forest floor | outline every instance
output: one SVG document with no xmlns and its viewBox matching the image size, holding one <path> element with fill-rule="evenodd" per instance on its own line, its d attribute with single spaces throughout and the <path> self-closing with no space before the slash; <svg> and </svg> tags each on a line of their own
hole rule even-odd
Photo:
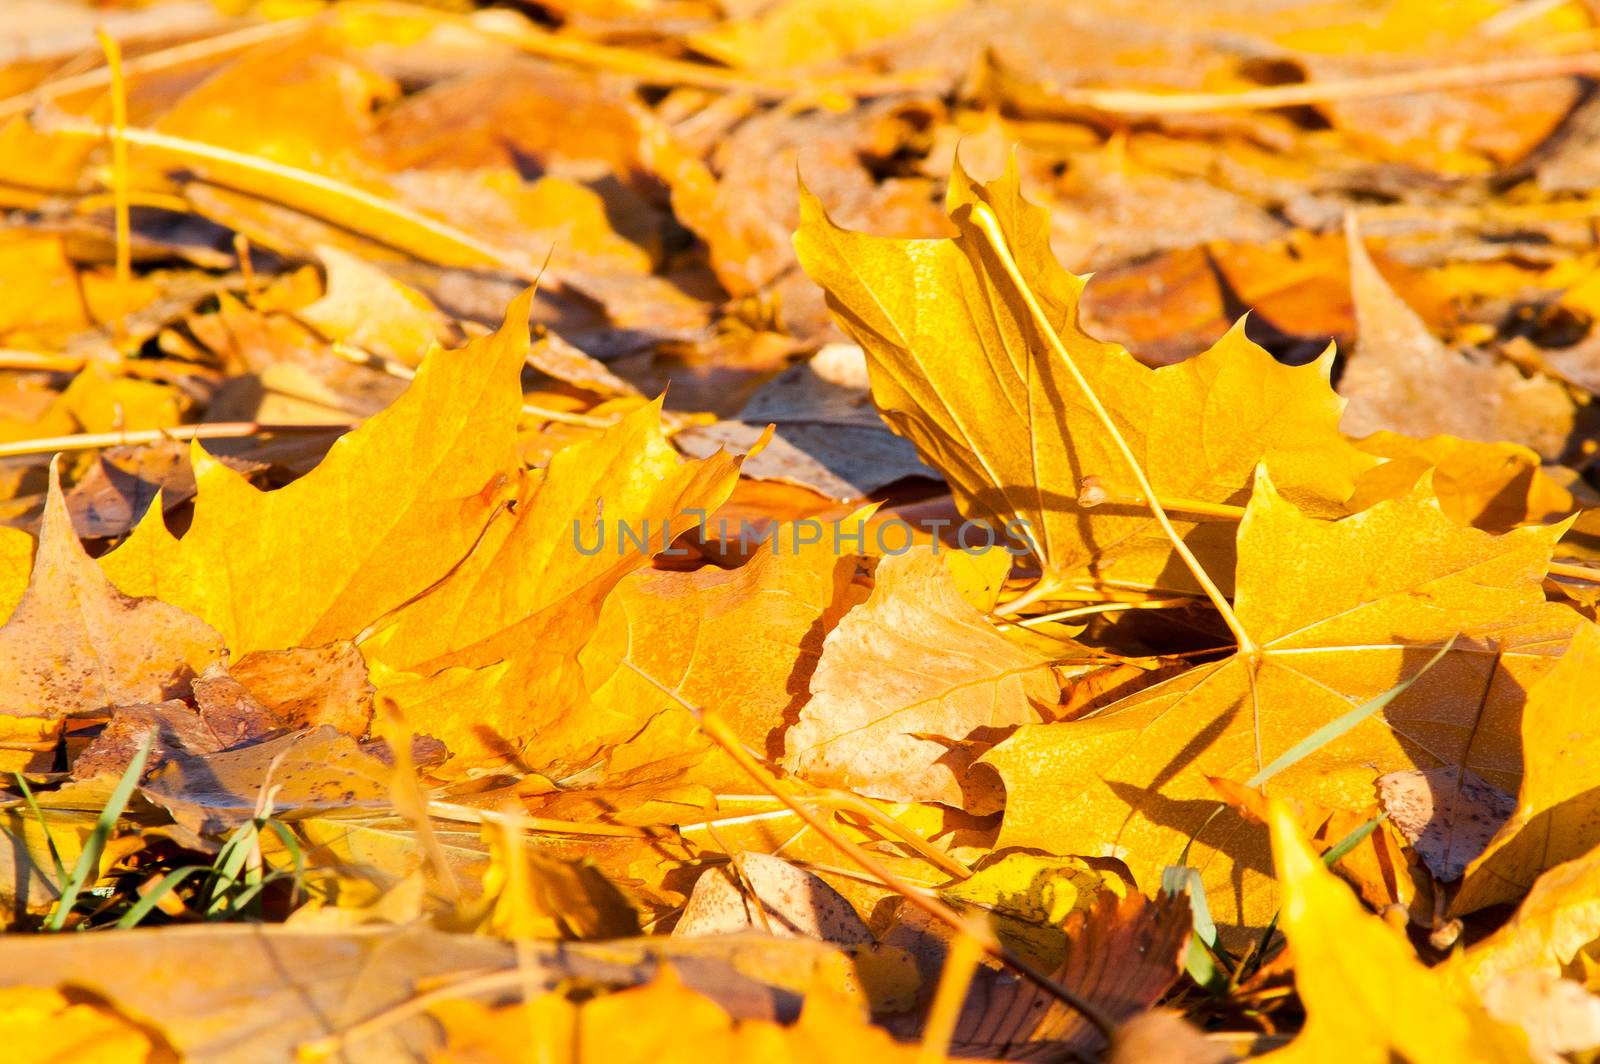
<svg viewBox="0 0 1600 1064">
<path fill-rule="evenodd" d="M 1073 0 L 436 0 L 8 0 L 0 12 L 0 761 L 0 1041 L 22 1061 L 1090 1060 L 1591 1061 L 1600 1053 L 1600 407 L 1600 6 L 1589 0 Z"/>
</svg>

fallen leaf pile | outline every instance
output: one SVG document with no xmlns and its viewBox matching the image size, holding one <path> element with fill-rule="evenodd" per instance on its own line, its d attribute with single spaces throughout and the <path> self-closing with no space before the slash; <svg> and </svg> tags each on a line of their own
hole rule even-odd
<svg viewBox="0 0 1600 1064">
<path fill-rule="evenodd" d="M 0 1037 L 20 1061 L 1090 1061 L 1590 1061 L 1600 1057 L 1600 195 L 1600 7 L 1584 0 L 1086 0 L 1066 5 L 997 0 L 10 0 L 0 12 L 0 987 Z"/>
</svg>

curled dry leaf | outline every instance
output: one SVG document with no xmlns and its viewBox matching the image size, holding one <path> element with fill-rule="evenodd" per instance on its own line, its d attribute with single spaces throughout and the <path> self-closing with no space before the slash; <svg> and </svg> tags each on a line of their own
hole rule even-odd
<svg viewBox="0 0 1600 1064">
<path fill-rule="evenodd" d="M 80 476 L 67 493 L 67 503 L 75 528 L 85 539 L 111 539 L 124 536 L 134 528 L 159 497 L 163 510 L 169 510 L 191 499 L 196 489 L 187 444 L 170 440 L 140 447 L 114 448 L 100 453 L 89 473 Z M 220 454 L 215 457 L 247 476 L 265 470 L 268 464 L 251 459 Z"/>
<path fill-rule="evenodd" d="M 1340 379 L 1340 392 L 1351 402 L 1341 423 L 1346 432 L 1359 436 L 1384 429 L 1421 437 L 1445 434 L 1486 442 L 1506 440 L 1527 445 L 1549 459 L 1561 455 L 1574 425 L 1574 402 L 1559 383 L 1544 377 L 1527 378 L 1509 363 L 1491 361 L 1484 353 L 1453 353 L 1391 289 L 1367 254 L 1352 213 L 1347 216 L 1346 233 L 1350 249 L 1351 281 L 1358 321 L 1358 344 Z"/>
<path fill-rule="evenodd" d="M 275 816 L 289 819 L 338 811 L 356 813 L 388 809 L 392 770 L 386 763 L 364 751 L 356 741 L 326 725 L 311 732 L 277 738 L 227 751 L 177 754 L 142 783 L 141 792 L 154 803 L 167 809 L 178 822 L 204 835 L 221 833 L 255 815 L 265 791 L 270 791 Z"/>
<path fill-rule="evenodd" d="M 963 599 L 939 554 L 932 549 L 919 548 L 881 560 L 876 586 L 866 603 L 849 612 L 825 640 L 822 657 L 811 679 L 811 697 L 785 738 L 785 766 L 815 783 L 852 788 L 869 796 L 897 801 L 938 801 L 982 815 L 1000 809 L 1003 798 L 993 779 L 969 770 L 976 758 L 1018 726 L 1048 718 L 1060 692 L 1047 658 L 1009 643 L 980 612 Z"/>
<path fill-rule="evenodd" d="M 222 647 L 217 632 L 179 607 L 151 599 L 133 598 L 117 590 L 85 551 L 72 528 L 60 486 L 53 476 L 30 584 L 0 636 L 0 768 L 48 768 L 54 755 L 54 740 L 65 717 L 117 706 L 159 702 L 186 691 L 190 678 L 220 658 Z"/>
<path fill-rule="evenodd" d="M 777 856 L 751 851 L 732 854 L 727 866 L 708 868 L 700 877 L 672 934 L 687 938 L 755 929 L 782 937 L 808 937 L 840 945 L 869 944 L 875 937 L 848 901 L 819 877 Z"/>
<path fill-rule="evenodd" d="M 734 419 L 680 433 L 674 441 L 689 454 L 703 456 L 724 445 L 748 450 L 771 423 L 778 429 L 766 448 L 746 462 L 742 472 L 748 477 L 797 484 L 838 500 L 860 499 L 902 478 L 937 475 L 918 458 L 914 446 L 890 432 L 871 404 L 866 363 L 861 349 L 855 345 L 829 344 L 803 364 L 791 368 L 756 393 Z"/>
<path fill-rule="evenodd" d="M 1192 925 L 1187 904 L 1182 899 L 1153 902 L 1133 892 L 1119 897 L 1107 891 L 1088 908 L 1074 911 L 1062 925 L 1067 939 L 1065 961 L 1050 975 L 1117 1023 L 1132 1019 L 1158 1001 L 1177 981 Z M 980 982 L 964 1007 L 953 1038 L 953 1047 L 959 1051 L 1028 1060 L 1061 1060 L 1103 1052 L 1107 1048 L 1103 1037 L 1082 1015 L 1025 981 L 1009 976 Z"/>
<path fill-rule="evenodd" d="M 446 318 L 421 293 L 393 279 L 362 259 L 333 247 L 325 246 L 315 249 L 326 273 L 326 291 L 321 298 L 293 313 L 329 341 L 345 343 L 366 352 L 414 366 L 435 346 L 453 338 Z"/>
<path fill-rule="evenodd" d="M 329 725 L 358 739 L 366 734 L 372 716 L 373 688 L 368 679 L 366 662 L 353 644 L 340 641 L 323 646 L 252 652 L 232 662 L 224 669 L 216 665 L 193 683 L 194 697 L 201 714 L 220 737 L 236 736 L 228 744 L 281 731 Z"/>
<path fill-rule="evenodd" d="M 231 745 L 221 740 L 207 722 L 182 700 L 169 700 L 155 704 L 114 707 L 105 727 L 72 762 L 72 776 L 80 781 L 101 776 L 120 778 L 148 741 L 149 747 L 144 770 L 152 771 L 177 757 L 187 754 L 211 754 Z"/>
<path fill-rule="evenodd" d="M 1379 800 L 1392 823 L 1400 830 L 1436 879 L 1445 882 L 1458 880 L 1470 862 L 1479 856 L 1512 813 L 1515 803 L 1511 796 L 1484 781 L 1474 773 L 1456 766 L 1442 766 L 1429 769 L 1391 772 L 1376 781 Z"/>
</svg>

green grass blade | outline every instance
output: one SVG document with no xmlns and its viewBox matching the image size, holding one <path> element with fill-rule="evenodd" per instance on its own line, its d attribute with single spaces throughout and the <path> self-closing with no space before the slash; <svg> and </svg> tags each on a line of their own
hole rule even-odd
<svg viewBox="0 0 1600 1064">
<path fill-rule="evenodd" d="M 103 808 L 62 892 L 55 908 L 45 924 L 45 930 L 58 931 L 62 929 L 83 888 L 96 874 L 100 856 L 139 780 L 152 747 L 153 736 L 147 735 Z"/>
<path fill-rule="evenodd" d="M 277 836 L 291 856 L 292 864 L 293 891 L 291 897 L 291 901 L 297 900 L 301 890 L 305 867 L 303 851 L 297 840 L 286 825 L 276 820 L 269 819 L 264 822 Z"/>
<path fill-rule="evenodd" d="M 210 866 L 192 865 L 179 868 L 170 872 L 120 918 L 115 926 L 119 929 L 130 929 L 139 925 L 143 920 L 160 902 L 162 898 L 175 889 L 189 876 L 208 871 Z"/>
<path fill-rule="evenodd" d="M 248 822 L 237 827 L 221 848 L 212 866 L 213 879 L 210 885 L 210 899 L 205 912 L 208 917 L 216 913 L 225 903 L 227 896 L 235 887 L 244 868 L 257 837 L 257 830 L 254 822 Z"/>
<path fill-rule="evenodd" d="M 14 778 L 30 810 L 37 820 L 44 835 L 48 852 L 54 865 L 55 879 L 49 884 L 59 894 L 67 878 L 67 871 L 43 812 L 25 778 L 21 773 L 13 773 Z M 23 852 L 29 852 L 25 839 L 20 840 Z"/>
<path fill-rule="evenodd" d="M 1325 866 L 1330 868 L 1369 836 L 1387 816 L 1387 812 L 1363 823 L 1348 833 L 1323 854 L 1322 858 Z"/>
<path fill-rule="evenodd" d="M 1369 836 L 1387 817 L 1387 813 L 1381 813 L 1376 817 L 1365 822 L 1349 832 L 1321 856 L 1325 866 L 1331 869 L 1335 864 Z M 1261 961 L 1265 956 L 1277 927 L 1281 913 L 1275 913 L 1249 958 L 1253 961 L 1252 971 L 1259 968 Z"/>
<path fill-rule="evenodd" d="M 1316 730 L 1289 749 L 1246 781 L 1246 787 L 1260 787 L 1275 776 L 1348 732 L 1361 722 L 1383 709 L 1426 673 L 1452 649 L 1457 637 L 1452 637 L 1421 669 L 1397 685 L 1365 702 Z"/>
</svg>

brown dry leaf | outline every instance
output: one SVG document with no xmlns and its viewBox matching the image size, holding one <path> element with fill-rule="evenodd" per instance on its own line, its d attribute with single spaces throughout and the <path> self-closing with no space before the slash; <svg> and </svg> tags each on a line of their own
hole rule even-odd
<svg viewBox="0 0 1600 1064">
<path fill-rule="evenodd" d="M 1005 802 L 994 780 L 970 769 L 981 754 L 1020 725 L 1048 719 L 1060 693 L 1048 659 L 1010 644 L 960 593 L 934 550 L 918 548 L 880 561 L 876 586 L 867 602 L 848 613 L 824 641 L 822 657 L 810 681 L 811 698 L 785 737 L 785 767 L 815 783 L 849 788 L 869 796 L 897 801 L 939 801 L 980 815 L 997 811 Z"/>
<path fill-rule="evenodd" d="M 433 346 L 453 339 L 445 317 L 420 293 L 391 278 L 362 259 L 333 247 L 324 246 L 315 250 L 326 272 L 326 292 L 319 300 L 295 311 L 295 316 L 318 331 L 326 340 L 346 343 L 367 352 L 414 367 Z"/>
<path fill-rule="evenodd" d="M 164 510 L 169 512 L 192 498 L 197 488 L 189 461 L 190 448 L 186 444 L 171 440 L 139 447 L 113 448 L 99 453 L 90 471 L 80 474 L 67 493 L 67 505 L 78 533 L 86 539 L 115 539 L 126 535 L 138 524 L 159 496 Z M 213 451 L 217 458 L 248 477 L 269 467 L 263 462 Z"/>
<path fill-rule="evenodd" d="M 1562 526 L 1532 526 L 1497 536 L 1457 524 L 1442 513 L 1425 476 L 1412 493 L 1334 522 L 1308 516 L 1283 497 L 1262 470 L 1239 531 L 1238 618 L 1262 649 L 1259 664 L 1242 655 L 1200 666 L 1077 721 L 1024 727 L 985 757 L 1006 783 L 1005 821 L 998 844 L 1123 858 L 1141 884 L 1152 885 L 1197 831 L 1188 862 L 1201 870 L 1217 924 L 1261 928 L 1276 910 L 1262 830 L 1231 811 L 1210 820 L 1216 798 L 1206 776 L 1245 780 L 1322 726 L 1416 673 L 1448 639 L 1456 647 L 1385 709 L 1276 775 L 1266 790 L 1330 808 L 1366 808 L 1378 775 L 1411 768 L 1461 767 L 1508 791 L 1520 770 L 1515 724 L 1528 685 L 1551 668 L 1579 621 L 1574 612 L 1545 600 L 1539 584 Z"/>
<path fill-rule="evenodd" d="M 216 666 L 194 682 L 194 698 L 203 718 L 230 746 L 245 738 L 256 738 L 281 731 L 328 725 L 358 739 L 366 734 L 371 719 L 373 688 L 368 680 L 366 663 L 352 643 L 338 641 L 323 647 L 253 652 L 229 664 L 225 670 Z"/>
<path fill-rule="evenodd" d="M 13 769 L 48 767 L 53 757 L 54 742 L 64 718 L 114 706 L 153 703 L 187 692 L 189 680 L 219 658 L 223 648 L 216 632 L 178 607 L 152 599 L 130 597 L 114 588 L 83 548 L 71 526 L 62 492 L 53 475 L 30 585 L 0 634 L 0 712 L 4 712 L 5 751 L 0 764 Z"/>
<path fill-rule="evenodd" d="M 181 755 L 214 753 L 229 745 L 218 737 L 205 720 L 181 700 L 170 700 L 156 704 L 114 707 L 102 732 L 72 761 L 72 775 L 80 781 L 102 776 L 120 778 L 134 760 L 145 743 L 150 744 L 144 770 L 151 771 Z"/>
<path fill-rule="evenodd" d="M 532 366 L 555 379 L 607 397 L 632 397 L 640 395 L 639 389 L 611 372 L 605 365 L 551 331 L 536 340 L 530 349 L 528 360 Z"/>
<path fill-rule="evenodd" d="M 1154 903 L 1133 891 L 1121 897 L 1107 891 L 1090 908 L 1074 911 L 1062 925 L 1068 942 L 1066 958 L 1051 976 L 1100 1009 L 1114 1024 L 1129 1020 L 1153 1005 L 1177 982 L 1192 925 L 1186 902 L 1167 899 Z M 1008 1059 L 1065 1059 L 1102 1052 L 1106 1048 L 1103 1036 L 1078 1013 L 1025 981 L 1009 977 L 988 982 L 986 990 L 969 997 L 958 1021 L 952 1047 L 962 1052 L 988 1055 L 1003 1051 Z"/>
<path fill-rule="evenodd" d="M 1151 371 L 1119 347 L 1094 340 L 1079 329 L 1076 312 L 1085 280 L 1064 272 L 1048 250 L 1046 213 L 1022 199 L 1015 171 L 984 187 L 957 170 L 952 178 L 948 206 L 963 235 L 953 240 L 893 240 L 842 230 L 828 220 L 818 199 L 807 197 L 796 243 L 804 267 L 825 290 L 837 318 L 867 352 L 874 399 L 893 428 L 916 444 L 920 455 L 949 479 L 963 514 L 999 530 L 1020 518 L 1051 588 L 1105 581 L 1193 592 L 1195 584 L 1143 503 L 1085 509 L 1077 503 L 1082 477 L 1096 475 L 1115 494 L 1137 498 L 1137 484 L 1087 400 L 1035 326 L 1014 284 L 1002 272 L 972 218 L 979 206 L 994 213 L 1046 318 L 1109 410 L 1159 494 L 1216 503 L 1243 502 L 1254 467 L 1270 453 L 1288 492 L 1338 502 L 1350 495 L 1355 474 L 1371 463 L 1347 444 L 1336 428 L 1341 404 L 1326 382 L 1330 359 L 1300 368 L 1283 367 L 1236 328 L 1208 352 L 1177 365 Z M 1193 522 L 1175 514 L 1177 528 L 1217 581 L 1226 585 L 1233 560 L 1232 528 Z"/>
<path fill-rule="evenodd" d="M 317 469 L 285 488 L 265 493 L 196 446 L 191 453 L 198 491 L 193 522 L 181 539 L 173 536 L 153 508 L 129 540 L 101 561 L 112 581 L 129 594 L 150 594 L 190 610 L 220 629 L 234 655 L 347 640 L 445 575 L 465 557 L 494 513 L 516 468 L 515 427 L 521 401 L 517 383 L 527 348 L 528 293 L 511 306 L 501 331 L 456 351 L 435 350 L 396 404 L 340 439 Z"/>
<path fill-rule="evenodd" d="M 1393 771 L 1377 779 L 1378 798 L 1391 823 L 1403 834 L 1434 877 L 1442 882 L 1458 880 L 1469 864 L 1481 854 L 1512 812 L 1516 801 L 1507 793 L 1488 784 L 1473 772 L 1452 765 L 1422 770 Z"/>
<path fill-rule="evenodd" d="M 219 752 L 177 755 L 149 776 L 141 786 L 143 795 L 169 811 L 176 821 L 202 834 L 218 834 L 254 816 L 264 791 L 269 791 L 276 817 L 287 819 L 341 812 L 356 814 L 389 808 L 391 767 L 360 747 L 355 740 L 326 725 L 314 730 Z"/>
<path fill-rule="evenodd" d="M 1349 401 L 1341 426 L 1356 437 L 1386 429 L 1422 438 L 1442 434 L 1486 442 L 1506 440 L 1525 445 L 1552 460 L 1562 454 L 1575 427 L 1575 405 L 1564 387 L 1544 377 L 1525 377 L 1516 367 L 1473 352 L 1456 353 L 1440 341 L 1412 309 L 1399 299 L 1375 267 L 1358 232 L 1353 212 L 1345 222 L 1350 251 L 1351 279 L 1358 324 L 1358 342 L 1340 377 L 1339 390 Z"/>
<path fill-rule="evenodd" d="M 745 851 L 729 855 L 729 864 L 702 872 L 672 933 L 678 937 L 695 937 L 753 930 L 784 937 L 808 937 L 842 946 L 871 944 L 875 937 L 847 900 L 817 876 L 777 856 L 754 851 Z"/>
<path fill-rule="evenodd" d="M 1451 906 L 1454 912 L 1465 913 L 1492 904 L 1513 901 L 1522 896 L 1546 870 L 1586 852 L 1600 842 L 1600 769 L 1593 752 L 1597 737 L 1594 708 L 1594 677 L 1600 666 L 1600 627 L 1584 622 L 1561 660 L 1529 690 L 1520 723 L 1523 770 L 1514 812 L 1466 869 L 1465 879 Z"/>
<path fill-rule="evenodd" d="M 674 442 L 687 453 L 702 457 L 720 446 L 751 447 L 771 423 L 778 427 L 772 441 L 742 467 L 744 476 L 801 485 L 838 500 L 860 499 L 908 476 L 938 476 L 918 459 L 914 447 L 890 433 L 871 405 L 866 364 L 859 346 L 831 343 L 802 365 L 791 368 L 757 392 L 733 419 L 679 433 Z"/>
<path fill-rule="evenodd" d="M 876 184 L 868 168 L 868 157 L 890 157 L 902 143 L 915 142 L 926 115 L 940 106 L 933 99 L 890 97 L 842 114 L 814 110 L 794 117 L 773 110 L 741 122 L 718 141 L 709 166 L 674 142 L 668 130 L 648 130 L 643 143 L 646 165 L 672 188 L 672 205 L 679 220 L 704 240 L 718 281 L 733 296 L 747 296 L 773 285 L 782 305 L 782 320 L 790 332 L 803 337 L 827 337 L 834 331 L 815 291 L 795 269 L 794 227 L 800 219 L 801 198 L 796 193 L 795 174 L 802 169 L 813 192 L 824 198 L 841 221 L 874 230 L 931 237 L 949 233 L 930 181 L 900 177 Z"/>
<path fill-rule="evenodd" d="M 520 56 L 501 59 L 484 56 L 457 75 L 405 96 L 379 115 L 375 145 L 387 170 L 481 168 L 535 165 L 542 171 L 577 177 L 586 174 L 626 174 L 637 166 L 640 113 L 626 80 L 604 72 Z"/>
<path fill-rule="evenodd" d="M 444 741 L 459 768 L 493 764 L 528 756 L 536 768 L 577 767 L 601 747 L 627 738 L 638 726 L 625 718 L 619 734 L 614 721 L 591 716 L 577 655 L 595 630 L 603 598 L 625 574 L 640 567 L 725 499 L 737 475 L 737 459 L 719 454 L 703 461 L 683 462 L 662 437 L 657 403 L 636 410 L 596 439 L 574 444 L 558 453 L 540 475 L 526 475 L 517 487 L 516 515 L 493 523 L 470 555 L 431 591 L 395 612 L 391 621 L 361 646 L 381 695 L 395 699 L 417 731 Z"/>
</svg>

